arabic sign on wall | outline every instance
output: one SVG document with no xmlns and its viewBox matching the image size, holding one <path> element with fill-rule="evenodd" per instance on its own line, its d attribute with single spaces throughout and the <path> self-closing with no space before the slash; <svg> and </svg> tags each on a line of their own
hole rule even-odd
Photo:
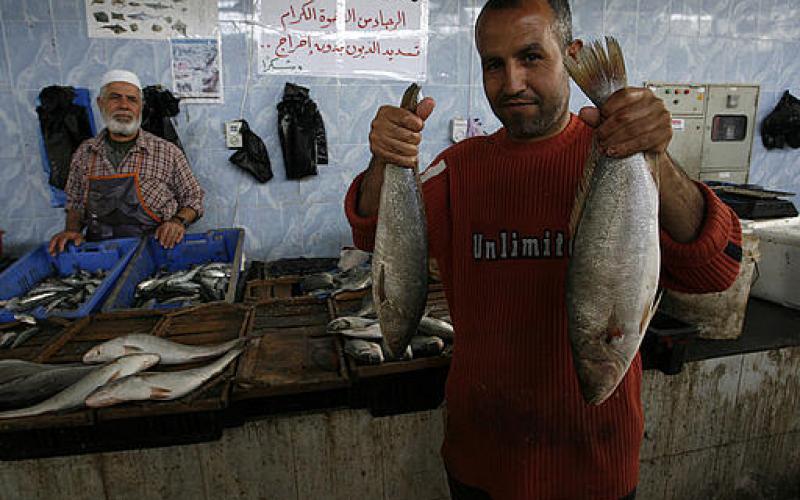
<svg viewBox="0 0 800 500">
<path fill-rule="evenodd" d="M 272 0 L 268 8 L 263 5 L 260 13 L 261 35 L 259 46 L 259 72 L 263 74 L 280 74 L 375 78 L 395 78 L 405 80 L 425 80 L 426 73 L 428 1 L 422 0 Z"/>
<path fill-rule="evenodd" d="M 207 37 L 215 33 L 218 15 L 217 0 L 85 0 L 88 37 L 98 38 L 159 39 L 194 37 L 198 36 Z"/>
</svg>

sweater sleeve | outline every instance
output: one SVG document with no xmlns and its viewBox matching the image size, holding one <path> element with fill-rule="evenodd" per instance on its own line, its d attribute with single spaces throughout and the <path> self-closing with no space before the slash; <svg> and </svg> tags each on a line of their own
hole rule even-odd
<svg viewBox="0 0 800 500">
<path fill-rule="evenodd" d="M 345 214 L 351 227 L 353 240 L 356 247 L 364 251 L 373 252 L 374 240 L 377 223 L 377 215 L 372 217 L 363 217 L 357 213 L 357 206 L 360 188 L 366 172 L 362 172 L 354 179 L 349 188 L 344 201 Z"/>
<path fill-rule="evenodd" d="M 702 293 L 721 292 L 730 287 L 738 276 L 742 253 L 742 236 L 740 223 L 736 214 L 726 205 L 707 187 L 701 183 L 697 183 L 704 196 L 706 204 L 706 212 L 700 233 L 696 240 L 688 243 L 681 243 L 673 240 L 667 232 L 662 229 L 660 233 L 662 256 L 661 284 L 665 287 L 673 290 L 690 293 Z"/>
<path fill-rule="evenodd" d="M 449 201 L 449 187 L 447 167 L 443 159 L 437 158 L 420 176 L 428 228 L 429 248 L 430 255 L 436 258 L 441 272 L 446 275 L 449 270 L 442 268 L 450 263 L 448 258 L 443 259 L 447 254 L 451 239 L 451 231 Z M 357 205 L 360 187 L 366 173 L 361 172 L 353 181 L 346 195 L 344 203 L 345 213 L 352 230 L 353 241 L 356 247 L 365 251 L 373 251 L 375 234 L 378 216 L 364 217 L 358 214 Z"/>
</svg>

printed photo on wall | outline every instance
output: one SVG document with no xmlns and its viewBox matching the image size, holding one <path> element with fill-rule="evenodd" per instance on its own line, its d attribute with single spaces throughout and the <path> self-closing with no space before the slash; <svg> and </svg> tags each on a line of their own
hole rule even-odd
<svg viewBox="0 0 800 500">
<path fill-rule="evenodd" d="M 218 37 L 208 39 L 171 39 L 173 85 L 173 93 L 183 101 L 189 103 L 223 103 L 223 97 L 221 53 Z"/>
</svg>

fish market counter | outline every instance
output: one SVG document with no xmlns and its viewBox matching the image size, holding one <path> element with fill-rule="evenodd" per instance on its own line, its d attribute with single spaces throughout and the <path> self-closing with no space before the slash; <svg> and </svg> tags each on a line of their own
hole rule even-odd
<svg viewBox="0 0 800 500">
<path fill-rule="evenodd" d="M 92 347 L 123 332 L 143 332 L 190 345 L 211 345 L 239 338 L 249 345 L 233 365 L 192 394 L 174 401 L 132 403 L 111 407 L 0 421 L 0 499 L 107 498 L 343 498 L 448 499 L 446 478 L 439 454 L 446 410 L 442 404 L 449 354 L 373 366 L 357 365 L 343 353 L 342 338 L 325 330 L 330 318 L 346 315 L 361 303 L 356 293 L 333 300 L 280 296 L 273 290 L 250 304 L 215 303 L 170 311 L 124 311 L 50 323 L 16 355 L 32 361 L 51 363 L 76 361 Z M 798 498 L 800 489 L 800 312 L 751 298 L 742 337 L 731 341 L 698 340 L 689 345 L 681 371 L 671 376 L 657 370 L 646 370 L 642 396 L 646 415 L 639 498 Z M 447 309 L 441 289 L 431 289 L 428 309 L 445 318 Z"/>
</svg>

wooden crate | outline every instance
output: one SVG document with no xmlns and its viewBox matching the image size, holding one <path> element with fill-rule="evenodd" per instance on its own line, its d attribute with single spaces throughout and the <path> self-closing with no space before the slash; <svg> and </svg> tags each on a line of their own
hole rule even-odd
<svg viewBox="0 0 800 500">
<path fill-rule="evenodd" d="M 31 338 L 30 355 L 23 358 L 37 363 L 59 364 L 64 363 L 80 363 L 85 352 L 98 343 L 118 336 L 137 331 L 147 333 L 154 330 L 155 326 L 163 319 L 163 314 L 152 311 L 125 311 L 84 317 L 74 321 L 48 322 L 54 325 L 61 325 L 61 331 L 42 337 L 43 343 L 37 346 L 33 343 L 36 337 Z M 5 420 L 0 420 L 0 432 L 23 431 L 37 429 L 73 427 L 91 425 L 96 421 L 96 413 L 88 408 L 57 413 Z M 23 349 L 23 345 L 16 351 Z"/>
<path fill-rule="evenodd" d="M 16 348 L 0 348 L 0 360 L 7 359 L 19 359 L 29 361 L 33 361 L 45 346 L 61 335 L 74 321 L 57 317 L 53 317 L 46 320 L 39 320 L 35 326 L 40 330 L 32 337 Z M 14 322 L 10 323 L 0 324 L 0 335 L 10 331 L 22 331 L 34 325 L 20 322 Z"/>
<path fill-rule="evenodd" d="M 361 365 L 355 362 L 350 356 L 344 355 L 348 371 L 353 379 L 359 379 L 391 375 L 432 368 L 437 368 L 449 366 L 451 356 L 447 345 L 443 355 L 413 359 L 408 361 L 397 361 L 385 362 L 379 365 Z M 362 301 L 365 296 L 372 293 L 371 289 L 342 293 L 331 299 L 331 310 L 334 317 L 340 317 L 352 315 L 362 307 Z M 430 315 L 441 319 L 450 320 L 449 310 L 441 283 L 430 283 L 426 309 Z M 344 339 L 341 335 L 337 336 L 343 350 L 344 348 Z"/>
<path fill-rule="evenodd" d="M 136 333 L 152 334 L 157 326 L 164 318 L 164 314 L 158 311 L 150 310 L 128 310 L 116 312 L 99 314 L 83 318 L 76 321 L 59 336 L 44 346 L 33 361 L 41 363 L 80 363 L 85 353 L 99 343 L 124 335 Z"/>
<path fill-rule="evenodd" d="M 164 319 L 157 324 L 152 334 L 187 345 L 204 345 L 221 343 L 237 338 L 243 338 L 246 334 L 250 320 L 252 308 L 239 304 L 231 304 L 224 302 L 214 302 L 164 314 Z M 227 407 L 231 380 L 236 372 L 237 361 L 246 354 L 244 352 L 219 375 L 183 398 L 171 401 L 150 401 L 132 402 L 106 408 L 97 409 L 97 420 L 102 421 L 149 416 L 201 412 L 218 410 Z M 191 364 L 154 367 L 151 371 L 178 371 L 202 366 L 214 360 L 208 360 Z"/>
<path fill-rule="evenodd" d="M 299 288 L 299 284 L 302 279 L 300 276 L 283 276 L 283 277 L 254 280 L 248 281 L 245 288 L 244 301 L 250 303 L 271 299 L 281 299 L 300 296 Z"/>
<path fill-rule="evenodd" d="M 286 299 L 269 299 L 255 305 L 249 334 L 255 337 L 252 348 L 246 353 L 240 364 L 232 397 L 236 399 L 248 399 L 277 395 L 296 394 L 347 387 L 349 383 L 339 342 L 335 337 L 327 333 L 327 325 L 331 317 L 328 300 L 309 297 L 299 297 Z"/>
</svg>

